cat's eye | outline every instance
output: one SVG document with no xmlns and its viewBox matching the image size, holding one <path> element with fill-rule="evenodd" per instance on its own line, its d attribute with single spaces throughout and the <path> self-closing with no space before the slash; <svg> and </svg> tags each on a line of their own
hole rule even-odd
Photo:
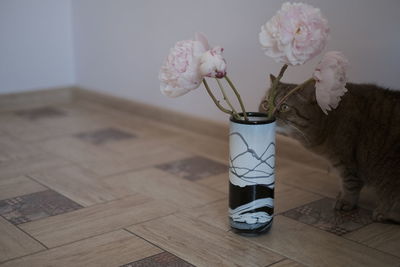
<svg viewBox="0 0 400 267">
<path fill-rule="evenodd" d="M 282 104 L 279 109 L 280 112 L 286 112 L 290 110 L 290 107 L 286 104 Z"/>
</svg>

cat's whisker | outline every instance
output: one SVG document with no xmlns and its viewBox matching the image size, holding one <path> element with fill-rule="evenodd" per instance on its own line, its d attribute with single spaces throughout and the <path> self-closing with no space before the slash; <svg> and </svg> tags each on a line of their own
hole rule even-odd
<svg viewBox="0 0 400 267">
<path fill-rule="evenodd" d="M 282 120 L 286 125 L 296 130 L 304 139 L 307 144 L 311 144 L 310 140 L 308 138 L 299 128 L 294 125 L 283 120 Z"/>
</svg>

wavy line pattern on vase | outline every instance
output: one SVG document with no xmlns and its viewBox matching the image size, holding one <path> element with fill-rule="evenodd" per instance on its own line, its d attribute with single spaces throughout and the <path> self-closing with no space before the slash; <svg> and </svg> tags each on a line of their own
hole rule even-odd
<svg viewBox="0 0 400 267">
<path fill-rule="evenodd" d="M 230 165 L 229 169 L 231 176 L 231 182 L 234 184 L 242 187 L 248 185 L 262 184 L 273 188 L 274 184 L 275 156 L 275 142 L 270 142 L 263 152 L 259 155 L 248 143 L 241 133 L 237 132 L 230 133 L 230 138 L 238 137 L 236 143 L 236 147 L 243 146 L 243 150 L 235 155 L 230 155 Z M 251 166 L 248 166 L 248 162 L 251 162 Z"/>
</svg>

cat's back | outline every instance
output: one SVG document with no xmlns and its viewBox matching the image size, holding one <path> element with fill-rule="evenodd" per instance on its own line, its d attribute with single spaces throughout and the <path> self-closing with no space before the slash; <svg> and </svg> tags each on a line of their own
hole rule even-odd
<svg viewBox="0 0 400 267">
<path fill-rule="evenodd" d="M 343 98 L 343 107 L 342 112 L 346 112 L 347 114 L 356 116 L 360 121 L 369 125 L 369 127 L 373 127 L 372 123 L 379 125 L 396 121 L 400 121 L 400 90 L 394 90 L 385 88 L 372 84 L 358 84 L 348 83 L 346 87 L 348 89 L 348 93 Z M 388 124 L 387 126 L 392 126 Z"/>
<path fill-rule="evenodd" d="M 394 103 L 400 101 L 400 87 L 398 90 L 381 87 L 374 84 L 361 84 L 349 83 L 345 86 L 348 90 L 350 96 L 359 98 L 369 103 L 379 103 L 379 102 L 388 104 L 393 102 Z"/>
<path fill-rule="evenodd" d="M 343 98 L 344 102 L 341 116 L 347 116 L 343 112 L 347 111 L 349 116 L 353 117 L 354 124 L 350 124 L 346 127 L 353 128 L 354 140 L 354 150 L 360 166 L 367 174 L 375 176 L 383 172 L 383 169 L 391 169 L 396 168 L 400 162 L 400 91 L 386 89 L 372 84 L 347 84 L 348 91 L 347 96 Z"/>
</svg>

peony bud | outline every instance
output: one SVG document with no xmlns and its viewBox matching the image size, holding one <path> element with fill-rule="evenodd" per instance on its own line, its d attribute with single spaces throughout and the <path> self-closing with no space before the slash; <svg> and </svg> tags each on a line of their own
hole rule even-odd
<svg viewBox="0 0 400 267">
<path fill-rule="evenodd" d="M 212 49 L 207 51 L 201 56 L 200 61 L 200 74 L 203 76 L 211 77 L 216 78 L 223 78 L 226 74 L 226 62 L 222 56 L 223 48 L 217 46 Z"/>
</svg>

